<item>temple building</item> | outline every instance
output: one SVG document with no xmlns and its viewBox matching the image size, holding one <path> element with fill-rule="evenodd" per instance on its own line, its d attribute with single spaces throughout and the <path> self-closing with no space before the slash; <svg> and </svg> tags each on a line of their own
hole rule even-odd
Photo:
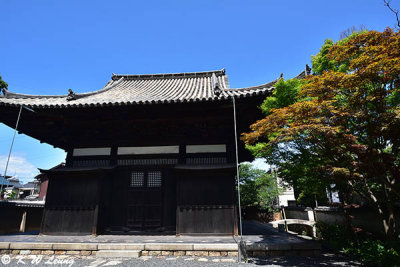
<svg viewBox="0 0 400 267">
<path fill-rule="evenodd" d="M 216 71 L 185 73 L 141 75 L 114 75 L 101 90 L 87 93 L 74 93 L 71 89 L 67 95 L 22 95 L 5 90 L 0 98 L 0 121 L 14 129 L 21 105 L 34 111 L 22 109 L 18 131 L 36 139 L 67 151 L 66 164 L 40 172 L 49 179 L 41 230 L 42 234 L 98 234 L 160 232 L 182 234 L 237 234 L 238 226 L 235 187 L 236 159 L 233 97 L 236 105 L 239 162 L 252 159 L 240 139 L 240 134 L 249 130 L 249 126 L 262 116 L 259 106 L 266 97 L 272 93 L 275 81 L 254 87 L 231 89 L 224 69 Z"/>
</svg>

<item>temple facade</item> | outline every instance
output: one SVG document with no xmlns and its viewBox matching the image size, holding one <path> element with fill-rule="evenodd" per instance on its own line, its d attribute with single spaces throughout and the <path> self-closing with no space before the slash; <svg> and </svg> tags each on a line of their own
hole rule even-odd
<svg viewBox="0 0 400 267">
<path fill-rule="evenodd" d="M 14 128 L 21 105 L 27 107 L 35 112 L 22 111 L 18 131 L 46 143 L 65 150 L 67 154 L 65 165 L 41 171 L 49 180 L 41 229 L 42 234 L 131 234 L 153 232 L 184 234 L 236 234 L 238 229 L 235 187 L 236 159 L 233 97 L 235 101 L 238 136 L 243 132 L 248 130 L 249 125 L 262 117 L 259 106 L 266 97 L 272 93 L 275 81 L 249 88 L 230 88 L 225 70 L 188 73 L 141 75 L 112 75 L 111 80 L 100 90 L 87 93 L 75 93 L 71 90 L 65 95 L 25 95 L 4 91 L 0 99 L 0 122 Z M 238 149 L 239 161 L 252 160 L 238 137 Z"/>
</svg>

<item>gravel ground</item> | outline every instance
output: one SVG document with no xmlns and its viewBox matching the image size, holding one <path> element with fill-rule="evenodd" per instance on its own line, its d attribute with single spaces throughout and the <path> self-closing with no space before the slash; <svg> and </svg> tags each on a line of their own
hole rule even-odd
<svg viewBox="0 0 400 267">
<path fill-rule="evenodd" d="M 256 266 L 260 265 L 267 266 L 351 266 L 361 266 L 361 264 L 349 260 L 343 257 L 327 253 L 325 253 L 318 257 L 271 257 L 260 259 L 249 259 L 248 263 L 237 263 L 236 258 L 214 257 L 143 257 L 135 259 L 102 258 L 88 257 L 75 257 L 59 256 L 51 257 L 47 256 L 41 258 L 37 256 L 20 256 L 8 255 L 0 257 L 0 266 L 43 266 L 74 267 L 87 266 L 91 267 L 114 266 L 183 266 L 181 267 L 190 266 Z"/>
</svg>

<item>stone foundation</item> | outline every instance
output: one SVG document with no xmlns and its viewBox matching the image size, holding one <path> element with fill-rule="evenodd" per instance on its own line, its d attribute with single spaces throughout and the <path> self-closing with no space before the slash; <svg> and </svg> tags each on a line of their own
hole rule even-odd
<svg viewBox="0 0 400 267">
<path fill-rule="evenodd" d="M 224 251 L 181 251 L 159 250 L 145 250 L 141 251 L 141 256 L 200 256 L 223 257 L 237 257 L 239 252 L 229 251 L 230 252 Z M 29 250 L 17 250 L 13 249 L 11 250 L 0 250 L 0 254 L 23 255 L 58 255 L 81 256 L 95 256 L 97 251 L 98 250 L 36 250 L 35 249 Z"/>
<path fill-rule="evenodd" d="M 239 252 L 235 251 L 195 251 L 191 250 L 185 251 L 157 250 L 141 250 L 141 256 L 190 256 L 203 257 L 207 256 L 214 257 L 237 257 Z M 81 256 L 95 256 L 97 251 L 98 250 L 34 250 L 36 249 L 28 250 L 20 250 L 10 249 L 8 250 L 0 250 L 0 254 L 23 255 L 58 255 Z M 250 257 L 283 256 L 316 256 L 320 254 L 320 250 L 267 250 L 263 251 L 247 251 L 247 255 Z"/>
<path fill-rule="evenodd" d="M 202 257 L 206 256 L 215 257 L 236 257 L 238 256 L 238 252 L 234 252 L 232 251 L 228 252 L 224 251 L 163 251 L 159 250 L 159 251 L 154 250 L 148 251 L 150 250 L 145 250 L 141 252 L 142 257 L 143 256 L 193 256 Z"/>
<path fill-rule="evenodd" d="M 126 251 L 137 251 L 139 256 L 183 256 L 206 257 L 238 257 L 238 245 L 235 243 L 144 243 L 62 243 L 6 242 L 0 242 L 0 254 L 19 255 L 45 255 L 50 256 L 54 255 L 77 256 L 95 256 L 98 251 L 107 252 Z M 255 243 L 246 245 L 247 255 L 249 257 L 284 256 L 315 256 L 320 254 L 320 244 L 313 242 L 302 244 L 263 244 Z"/>
</svg>

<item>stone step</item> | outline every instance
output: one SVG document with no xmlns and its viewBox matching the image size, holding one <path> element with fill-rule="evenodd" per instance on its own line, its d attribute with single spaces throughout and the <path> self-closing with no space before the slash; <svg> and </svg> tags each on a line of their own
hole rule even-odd
<svg viewBox="0 0 400 267">
<path fill-rule="evenodd" d="M 100 250 L 96 252 L 96 257 L 105 257 L 124 258 L 137 258 L 141 256 L 141 250 Z"/>
</svg>

